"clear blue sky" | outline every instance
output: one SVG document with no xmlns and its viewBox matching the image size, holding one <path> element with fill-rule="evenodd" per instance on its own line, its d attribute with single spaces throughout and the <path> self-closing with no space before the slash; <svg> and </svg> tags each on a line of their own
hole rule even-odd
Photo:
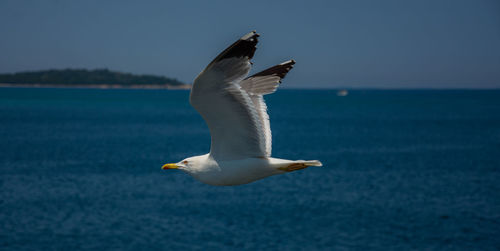
<svg viewBox="0 0 500 251">
<path fill-rule="evenodd" d="M 500 0 L 405 1 L 355 1 L 178 1 L 44 1 L 0 0 L 0 73 L 57 68 L 107 68 L 124 72 L 158 74 L 176 78 L 189 83 L 223 49 L 245 33 L 255 29 L 262 35 L 254 60 L 254 67 L 256 71 L 292 58 L 298 62 L 283 84 L 290 87 L 308 87 L 429 88 L 500 88 Z"/>
</svg>

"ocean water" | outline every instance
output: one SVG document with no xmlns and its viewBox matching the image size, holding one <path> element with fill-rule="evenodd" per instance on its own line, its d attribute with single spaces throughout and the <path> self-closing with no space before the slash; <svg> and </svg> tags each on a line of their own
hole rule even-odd
<svg viewBox="0 0 500 251">
<path fill-rule="evenodd" d="M 292 159 L 320 159 L 324 166 L 271 177 L 247 185 L 232 187 L 213 187 L 200 183 L 181 171 L 160 169 L 162 164 L 209 152 L 209 132 L 203 121 L 188 103 L 189 91 L 0 88 L 0 250 L 153 250 L 186 249 L 209 250 L 229 249 L 314 250 L 409 250 L 499 250 L 500 243 L 500 91 L 416 91 L 365 90 L 351 91 L 347 97 L 338 97 L 334 90 L 281 90 L 267 97 L 273 133 L 273 156 Z"/>
</svg>

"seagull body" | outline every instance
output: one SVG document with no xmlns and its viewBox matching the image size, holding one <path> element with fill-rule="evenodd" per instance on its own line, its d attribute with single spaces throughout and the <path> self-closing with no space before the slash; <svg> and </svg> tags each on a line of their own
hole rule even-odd
<svg viewBox="0 0 500 251">
<path fill-rule="evenodd" d="M 220 186 L 239 185 L 246 184 L 272 175 L 281 174 L 306 168 L 310 166 L 322 166 L 321 162 L 314 160 L 310 161 L 298 160 L 293 161 L 271 157 L 271 133 L 269 119 L 263 95 L 274 93 L 281 81 L 296 62 L 292 59 L 248 77 L 247 77 L 252 65 L 250 61 L 255 53 L 259 35 L 254 31 L 245 35 L 221 53 L 198 75 L 193 84 L 190 95 L 190 103 L 200 114 L 208 125 L 211 136 L 211 148 L 208 154 L 187 158 L 177 163 L 163 165 L 162 169 L 181 169 L 203 183 Z"/>
</svg>

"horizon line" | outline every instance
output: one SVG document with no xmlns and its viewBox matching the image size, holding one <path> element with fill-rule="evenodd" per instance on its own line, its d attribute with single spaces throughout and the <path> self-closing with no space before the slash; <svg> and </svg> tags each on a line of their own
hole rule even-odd
<svg viewBox="0 0 500 251">
<path fill-rule="evenodd" d="M 418 91 L 467 91 L 499 91 L 500 87 L 434 87 L 436 88 L 430 87 L 354 87 L 350 88 L 330 87 L 300 87 L 295 86 L 291 87 L 284 87 L 279 89 L 284 90 L 317 90 L 338 91 L 342 90 L 353 91 L 410 91 Z M 130 86 L 102 85 L 105 87 L 100 87 L 96 85 L 83 86 L 83 85 L 74 86 L 66 85 L 49 85 L 45 86 L 41 85 L 13 84 L 0 84 L 0 88 L 17 88 L 62 89 L 86 89 L 115 90 L 119 89 L 136 90 L 157 90 L 180 91 L 190 91 L 191 88 L 184 87 L 182 88 L 167 88 L 151 86 L 141 87 L 140 85 Z"/>
</svg>

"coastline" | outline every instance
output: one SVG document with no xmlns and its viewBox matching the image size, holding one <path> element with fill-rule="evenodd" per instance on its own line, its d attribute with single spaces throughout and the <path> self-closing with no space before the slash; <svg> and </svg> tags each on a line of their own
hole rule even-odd
<svg viewBox="0 0 500 251">
<path fill-rule="evenodd" d="M 106 84 L 96 84 L 74 85 L 69 85 L 47 84 L 20 84 L 4 83 L 0 83 L 0 88 L 3 87 L 29 88 L 80 88 L 103 89 L 158 89 L 181 90 L 188 90 L 191 88 L 191 84 L 173 85 L 128 85 Z"/>
</svg>

